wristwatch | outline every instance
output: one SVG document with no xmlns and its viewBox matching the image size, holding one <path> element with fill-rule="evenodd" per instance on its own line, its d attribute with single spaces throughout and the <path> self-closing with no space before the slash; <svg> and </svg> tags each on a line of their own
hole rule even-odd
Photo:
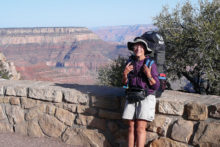
<svg viewBox="0 0 220 147">
<path fill-rule="evenodd" d="M 151 77 L 147 79 L 151 81 L 153 78 L 154 77 Z"/>
</svg>

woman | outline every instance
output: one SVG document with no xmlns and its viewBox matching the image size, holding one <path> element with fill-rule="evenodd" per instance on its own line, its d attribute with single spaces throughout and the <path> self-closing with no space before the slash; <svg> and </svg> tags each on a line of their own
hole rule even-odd
<svg viewBox="0 0 220 147">
<path fill-rule="evenodd" d="M 159 82 L 157 68 L 156 64 L 154 62 L 150 67 L 146 67 L 145 60 L 150 57 L 146 55 L 151 53 L 152 51 L 150 48 L 150 42 L 149 42 L 143 37 L 136 37 L 133 42 L 128 42 L 127 46 L 129 50 L 133 51 L 133 52 L 135 56 L 134 60 L 128 63 L 125 68 L 123 75 L 123 82 L 125 85 L 129 85 L 129 87 L 138 87 L 146 90 L 147 94 L 144 100 L 139 101 L 135 103 L 129 103 L 127 99 L 125 105 L 125 106 L 122 118 L 127 120 L 128 122 L 129 127 L 128 134 L 128 146 L 130 147 L 134 147 L 136 143 L 136 147 L 144 147 L 146 138 L 146 130 L 147 122 L 149 121 L 153 121 L 155 113 L 155 109 L 156 101 L 154 91 L 158 89 L 160 84 Z"/>
</svg>

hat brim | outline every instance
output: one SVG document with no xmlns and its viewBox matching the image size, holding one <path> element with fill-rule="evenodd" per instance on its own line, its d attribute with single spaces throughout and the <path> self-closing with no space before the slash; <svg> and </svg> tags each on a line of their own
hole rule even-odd
<svg viewBox="0 0 220 147">
<path fill-rule="evenodd" d="M 132 42 L 128 42 L 127 45 L 127 46 L 129 50 L 133 51 L 133 46 L 137 43 L 143 43 L 144 44 L 147 51 L 151 53 L 152 51 L 148 46 L 147 42 L 144 40 L 140 38 L 136 38 L 138 39 L 134 39 L 136 40 Z"/>
</svg>

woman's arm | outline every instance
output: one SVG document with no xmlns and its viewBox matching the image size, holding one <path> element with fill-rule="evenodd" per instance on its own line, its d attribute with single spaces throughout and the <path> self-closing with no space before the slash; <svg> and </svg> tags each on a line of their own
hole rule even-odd
<svg viewBox="0 0 220 147">
<path fill-rule="evenodd" d="M 128 77 L 127 79 L 127 75 L 124 71 L 123 73 L 123 82 L 122 80 L 123 84 L 123 85 L 127 85 Z"/>
<path fill-rule="evenodd" d="M 154 64 L 156 63 L 152 64 L 151 68 L 149 68 L 147 69 L 144 65 L 144 70 L 147 70 L 145 71 L 144 72 L 148 78 L 152 77 L 153 80 L 148 79 L 151 87 L 152 89 L 157 90 L 159 88 L 160 84 L 159 77 L 158 79 L 159 74 L 158 73 L 156 64 Z"/>
<path fill-rule="evenodd" d="M 149 69 L 145 64 L 144 67 L 144 74 L 147 76 L 149 83 L 151 86 L 156 84 L 156 80 L 155 79 L 154 80 L 155 76 L 152 76 L 152 71 L 151 73 L 152 69 L 152 65 Z"/>
<path fill-rule="evenodd" d="M 127 78 L 129 72 L 133 70 L 133 66 L 130 61 L 126 66 L 124 71 L 123 74 L 123 81 L 122 81 L 124 85 L 126 85 L 128 80 L 128 76 Z"/>
</svg>

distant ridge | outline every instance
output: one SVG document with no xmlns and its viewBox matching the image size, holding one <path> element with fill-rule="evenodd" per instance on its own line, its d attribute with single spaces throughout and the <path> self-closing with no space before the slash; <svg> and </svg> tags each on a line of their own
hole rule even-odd
<svg viewBox="0 0 220 147">
<path fill-rule="evenodd" d="M 121 44 L 125 44 L 129 41 L 133 40 L 136 36 L 139 36 L 145 32 L 150 30 L 154 30 L 157 29 L 156 27 L 150 24 L 147 25 L 143 24 L 139 24 L 135 25 L 131 25 L 113 26 L 99 27 L 91 28 L 91 30 L 95 33 L 103 40 L 109 42 L 116 42 Z"/>
</svg>

